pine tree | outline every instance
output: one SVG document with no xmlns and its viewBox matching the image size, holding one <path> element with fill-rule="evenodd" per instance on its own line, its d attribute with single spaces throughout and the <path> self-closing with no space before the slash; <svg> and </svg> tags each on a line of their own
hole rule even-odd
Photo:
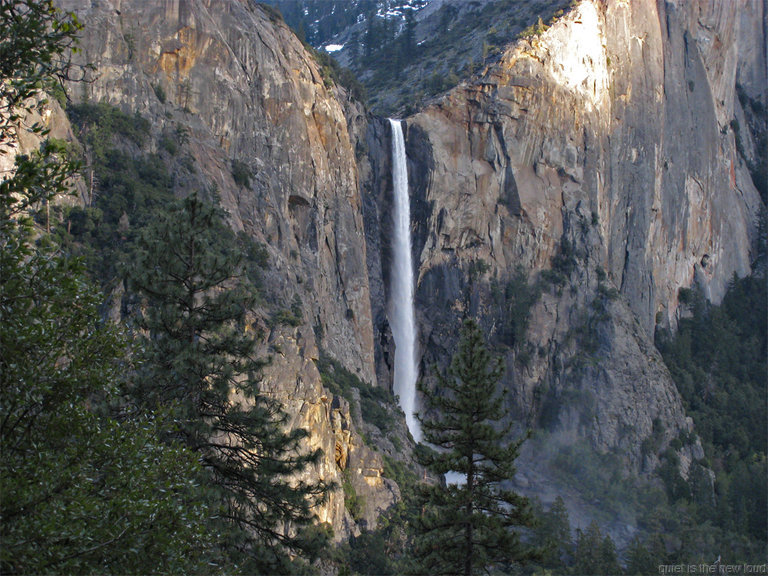
<svg viewBox="0 0 768 576">
<path fill-rule="evenodd" d="M 663 555 L 657 558 L 653 556 L 642 542 L 637 535 L 630 544 L 626 552 L 627 561 L 626 574 L 629 576 L 641 576 L 652 573 L 658 570 L 658 566 L 663 562 Z"/>
<path fill-rule="evenodd" d="M 547 511 L 534 510 L 539 520 L 534 530 L 534 542 L 542 548 L 541 566 L 548 569 L 564 569 L 567 561 L 572 555 L 572 538 L 568 511 L 561 496 L 558 496 Z"/>
<path fill-rule="evenodd" d="M 126 342 L 117 328 L 102 321 L 99 312 L 102 296 L 90 283 L 80 262 L 57 251 L 44 235 L 38 238 L 41 245 L 24 244 L 8 245 L 7 227 L 0 235 L 0 415 L 0 541 L 0 570 L 4 573 L 62 573 L 123 572 L 143 573 L 156 570 L 172 573 L 192 572 L 205 566 L 199 554 L 209 547 L 211 537 L 199 528 L 207 514 L 206 501 L 193 482 L 200 468 L 192 452 L 159 439 L 162 417 L 152 413 L 133 418 L 119 418 L 106 408 L 119 399 L 119 384 L 126 367 Z"/>
<path fill-rule="evenodd" d="M 9 0 L 0 4 L 0 156 L 12 153 L 22 131 L 31 132 L 43 141 L 36 152 L 16 155 L 14 169 L 0 175 L 0 545 L 0 572 L 13 574 L 194 572 L 206 566 L 199 558 L 211 536 L 198 529 L 206 512 L 204 499 L 190 480 L 199 466 L 192 453 L 160 441 L 156 434 L 159 418 L 153 413 L 137 419 L 119 418 L 107 408 L 118 396 L 118 384 L 126 366 L 126 341 L 117 328 L 100 319 L 101 296 L 87 279 L 81 262 L 67 254 L 35 224 L 36 213 L 59 195 L 69 194 L 68 182 L 78 166 L 67 158 L 64 145 L 47 140 L 45 126 L 30 123 L 31 113 L 44 111 L 46 102 L 42 87 L 51 88 L 56 77 L 66 74 L 66 57 L 80 27 L 76 19 L 55 9 L 49 1 Z"/>
<path fill-rule="evenodd" d="M 603 535 L 597 522 L 593 520 L 585 531 L 577 529 L 574 555 L 575 557 L 574 570 L 576 574 L 588 574 L 613 576 L 624 573 L 619 564 L 615 545 L 609 535 Z"/>
<path fill-rule="evenodd" d="M 320 458 L 320 450 L 306 452 L 301 447 L 308 434 L 305 430 L 283 431 L 288 419 L 278 402 L 258 393 L 258 375 L 263 362 L 254 358 L 254 340 L 246 331 L 246 314 L 254 299 L 242 273 L 242 258 L 232 232 L 224 223 L 221 211 L 194 194 L 181 201 L 144 230 L 138 242 L 139 249 L 129 273 L 131 287 L 144 297 L 142 316 L 137 323 L 147 336 L 144 343 L 144 369 L 135 394 L 145 406 L 173 408 L 178 427 L 172 432 L 188 447 L 199 453 L 224 504 L 225 529 L 228 535 L 224 553 L 234 560 L 244 559 L 243 571 L 286 572 L 291 570 L 290 556 L 300 553 L 310 557 L 325 542 L 320 530 L 299 531 L 314 522 L 313 507 L 324 498 L 328 488 L 321 482 L 298 481 L 295 476 Z"/>
<path fill-rule="evenodd" d="M 405 12 L 405 26 L 402 34 L 401 47 L 402 57 L 405 62 L 410 58 L 413 58 L 416 47 L 416 41 L 415 30 L 416 24 L 413 10 L 409 10 Z"/>
<path fill-rule="evenodd" d="M 515 473 L 514 463 L 523 440 L 509 443 L 510 426 L 498 427 L 498 423 L 505 415 L 498 387 L 503 372 L 499 359 L 493 359 L 484 342 L 480 329 L 473 319 L 464 323 L 458 349 L 446 373 L 438 375 L 438 388 L 434 393 L 421 383 L 419 387 L 424 397 L 427 414 L 420 417 L 426 442 L 433 448 L 420 451 L 418 456 L 420 463 L 439 476 L 453 471 L 464 476 L 465 480 L 462 484 L 423 486 L 421 490 L 423 512 L 417 523 L 414 552 L 417 562 L 415 572 L 421 574 L 483 574 L 489 566 L 527 561 L 533 552 L 522 543 L 515 528 L 532 526 L 533 520 L 528 499 L 500 486 L 504 482 L 512 479 Z"/>
</svg>

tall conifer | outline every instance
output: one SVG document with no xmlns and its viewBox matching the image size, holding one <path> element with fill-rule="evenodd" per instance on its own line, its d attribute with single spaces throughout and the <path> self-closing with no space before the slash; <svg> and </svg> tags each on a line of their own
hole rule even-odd
<svg viewBox="0 0 768 576">
<path fill-rule="evenodd" d="M 211 569 L 201 557 L 212 537 L 199 527 L 208 513 L 203 497 L 192 479 L 199 468 L 195 454 L 157 438 L 163 415 L 153 413 L 130 419 L 109 409 L 118 398 L 119 386 L 129 364 L 126 341 L 119 329 L 99 317 L 102 296 L 91 283 L 80 260 L 66 253 L 53 235 L 47 233 L 34 221 L 44 215 L 45 228 L 51 227 L 46 206 L 68 193 L 77 168 L 64 143 L 49 139 L 46 126 L 33 120 L 48 113 L 45 90 L 53 90 L 69 72 L 68 57 L 81 27 L 74 15 L 58 11 L 51 0 L 1 0 L 0 5 L 0 158 L 14 158 L 14 169 L 0 172 L 0 543 L 0 572 L 6 574 L 189 573 Z M 41 140 L 38 149 L 23 155 L 16 147 L 25 132 L 27 141 Z"/>
<path fill-rule="evenodd" d="M 503 372 L 500 361 L 492 357 L 485 344 L 480 329 L 473 319 L 464 323 L 458 349 L 446 373 L 438 375 L 438 387 L 435 392 L 420 383 L 420 389 L 425 399 L 426 416 L 420 417 L 426 443 L 434 447 L 418 453 L 420 462 L 435 474 L 459 473 L 465 480 L 458 484 L 424 486 L 421 491 L 423 512 L 416 526 L 417 532 L 414 551 L 417 561 L 416 572 L 420 574 L 483 574 L 492 565 L 502 566 L 526 560 L 532 552 L 522 544 L 515 528 L 532 526 L 533 518 L 527 499 L 501 485 L 514 477 L 514 465 L 522 440 L 509 443 L 509 427 L 497 427 L 504 415 L 501 392 L 497 389 Z"/>
<path fill-rule="evenodd" d="M 230 229 L 224 223 L 221 211 L 193 194 L 175 205 L 144 230 L 139 241 L 139 249 L 129 274 L 132 287 L 144 297 L 139 325 L 145 334 L 143 374 L 136 392 L 142 403 L 173 408 L 177 414 L 175 436 L 199 453 L 224 504 L 225 553 L 233 558 L 246 558 L 243 570 L 276 573 L 292 571 L 290 557 L 299 553 L 310 557 L 323 539 L 301 537 L 301 528 L 313 524 L 313 507 L 327 494 L 324 483 L 299 481 L 295 476 L 320 458 L 320 451 L 302 450 L 307 430 L 285 431 L 287 417 L 278 402 L 260 394 L 257 388 L 259 370 L 263 363 L 254 357 L 254 339 L 246 330 L 246 314 L 254 299 L 242 273 L 243 259 Z"/>
</svg>

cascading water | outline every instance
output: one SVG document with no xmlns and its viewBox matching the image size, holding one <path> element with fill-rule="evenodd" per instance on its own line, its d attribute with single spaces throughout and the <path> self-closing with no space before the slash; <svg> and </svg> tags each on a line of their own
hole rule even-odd
<svg viewBox="0 0 768 576">
<path fill-rule="evenodd" d="M 417 443 L 422 437 L 420 425 L 415 415 L 416 407 L 416 384 L 418 376 L 416 357 L 416 329 L 414 307 L 414 282 L 411 252 L 410 207 L 405 146 L 401 121 L 390 119 L 392 130 L 392 166 L 394 206 L 393 216 L 394 224 L 392 259 L 393 263 L 390 282 L 391 291 L 390 314 L 390 324 L 395 344 L 394 379 L 394 393 L 399 396 L 400 405 L 405 414 L 408 428 Z"/>
</svg>

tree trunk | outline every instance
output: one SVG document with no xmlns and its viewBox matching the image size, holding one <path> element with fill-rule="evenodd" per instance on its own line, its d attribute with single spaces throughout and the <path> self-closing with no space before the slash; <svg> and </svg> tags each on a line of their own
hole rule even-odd
<svg viewBox="0 0 768 576">
<path fill-rule="evenodd" d="M 471 576 L 472 572 L 473 548 L 473 526 L 472 522 L 473 504 L 474 474 L 474 466 L 473 455 L 470 455 L 466 482 L 467 494 L 467 501 L 465 511 L 466 515 L 465 542 L 466 557 L 465 560 L 464 572 L 465 576 Z"/>
</svg>

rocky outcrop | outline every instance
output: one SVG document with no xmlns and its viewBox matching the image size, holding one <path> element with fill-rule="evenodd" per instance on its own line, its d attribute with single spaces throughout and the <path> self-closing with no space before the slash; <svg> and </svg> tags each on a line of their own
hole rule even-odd
<svg viewBox="0 0 768 576">
<path fill-rule="evenodd" d="M 652 342 L 655 325 L 676 326 L 678 289 L 698 284 L 712 301 L 719 301 L 731 276 L 749 273 L 760 201 L 746 164 L 758 160 L 757 142 L 744 127 L 747 117 L 736 94 L 737 80 L 747 97 L 766 105 L 765 52 L 765 2 L 583 0 L 546 31 L 513 45 L 473 83 L 461 85 L 405 121 L 414 226 L 414 260 L 418 263 L 417 312 L 421 332 L 422 372 L 429 382 L 432 364 L 444 365 L 455 347 L 458 321 L 465 313 L 479 316 L 493 346 L 505 356 L 509 415 L 520 427 L 547 426 L 561 438 L 586 438 L 597 450 L 616 452 L 634 472 L 655 470 L 659 452 L 680 438 L 681 473 L 702 454 L 674 385 Z M 309 447 L 321 447 L 326 457 L 308 474 L 340 485 L 319 514 L 342 537 L 368 526 L 399 496 L 396 485 L 382 476 L 382 456 L 362 442 L 365 434 L 392 456 L 410 444 L 402 425 L 388 438 L 323 386 L 317 366 L 321 350 L 368 384 L 390 386 L 393 346 L 387 322 L 390 223 L 390 136 L 387 122 L 369 116 L 335 87 L 280 19 L 265 6 L 233 0 L 165 0 L 154 2 L 58 0 L 64 8 L 76 11 L 87 27 L 79 57 L 96 65 L 92 82 L 70 85 L 70 98 L 105 101 L 151 119 L 156 136 L 175 130 L 186 133 L 189 169 L 174 172 L 177 194 L 200 188 L 219 198 L 234 227 L 266 245 L 271 266 L 265 277 L 273 308 L 299 308 L 302 317 L 296 326 L 277 326 L 260 317 L 257 334 L 263 355 L 273 359 L 264 372 L 262 391 L 284 402 L 293 426 L 310 429 Z M 343 485 L 365 505 L 346 509 Z M 530 297 L 522 311 L 516 303 L 524 292 Z"/>
<path fill-rule="evenodd" d="M 731 121 L 741 108 L 735 93 L 736 71 L 765 89 L 765 80 L 757 78 L 758 47 L 764 44 L 764 31 L 743 37 L 739 33 L 743 3 L 584 1 L 543 33 L 516 44 L 476 82 L 462 85 L 407 121 L 407 144 L 416 224 L 415 260 L 420 264 L 417 309 L 421 312 L 423 367 L 442 362 L 454 346 L 457 317 L 465 313 L 479 314 L 491 336 L 504 322 L 506 313 L 494 307 L 494 297 L 521 266 L 532 284 L 544 278 L 544 293 L 530 311 L 528 346 L 507 349 L 507 385 L 513 392 L 510 408 L 522 424 L 540 422 L 548 402 L 560 407 L 549 424 L 590 439 L 598 449 L 621 451 L 631 468 L 651 471 L 656 465 L 641 448 L 655 418 L 664 422 L 667 442 L 692 430 L 677 391 L 651 342 L 656 324 L 675 327 L 678 289 L 698 284 L 712 301 L 719 302 L 731 276 L 749 274 L 761 201 L 737 148 Z M 682 450 L 690 457 L 701 457 L 701 448 L 695 443 Z M 749 56 L 749 65 L 738 66 L 740 54 Z M 753 12 L 760 12 L 760 2 L 747 2 Z"/>
<path fill-rule="evenodd" d="M 332 525 L 337 540 L 342 540 L 352 534 L 359 534 L 361 528 L 375 528 L 379 515 L 400 499 L 399 489 L 393 480 L 383 477 L 383 464 L 381 456 L 365 444 L 352 417 L 349 402 L 342 397 L 333 395 L 324 388 L 315 362 L 318 357 L 313 330 L 306 327 L 281 327 L 271 332 L 260 352 L 261 357 L 268 357 L 273 360 L 264 370 L 260 387 L 263 393 L 279 400 L 290 417 L 289 429 L 305 429 L 311 432 L 305 447 L 308 450 L 322 449 L 323 457 L 314 467 L 308 468 L 298 480 L 313 482 L 320 480 L 338 487 L 330 495 L 328 503 L 318 510 L 319 521 Z M 350 484 L 357 498 L 353 516 L 346 503 L 344 483 Z"/>
</svg>

